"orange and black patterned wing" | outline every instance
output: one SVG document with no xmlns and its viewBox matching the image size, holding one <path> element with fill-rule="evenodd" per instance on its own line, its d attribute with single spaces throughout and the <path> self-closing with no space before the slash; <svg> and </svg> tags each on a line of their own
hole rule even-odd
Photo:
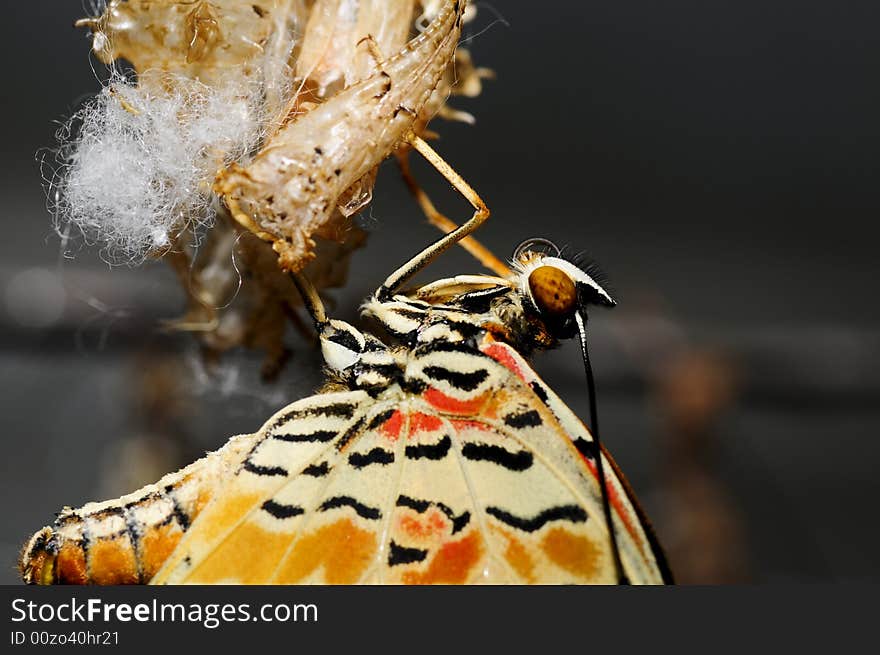
<svg viewBox="0 0 880 655">
<path fill-rule="evenodd" d="M 196 521 L 152 583 L 194 583 L 289 584 L 316 582 L 354 584 L 372 575 L 382 548 L 388 512 L 404 444 L 386 441 L 380 428 L 397 400 L 375 400 L 363 391 L 318 394 L 294 403 L 277 414 L 262 428 L 260 439 L 244 461 L 238 473 Z"/>
<path fill-rule="evenodd" d="M 414 353 L 406 370 L 406 388 L 393 384 L 375 398 L 359 391 L 314 396 L 292 405 L 271 419 L 238 474 L 200 515 L 154 583 L 406 583 L 614 583 L 616 577 L 587 430 L 563 403 L 544 386 L 522 358 L 506 345 L 487 340 L 480 351 L 457 346 Z M 662 556 L 624 483 L 607 460 L 607 480 L 624 569 L 633 583 L 661 583 L 666 580 Z"/>
<path fill-rule="evenodd" d="M 549 388 L 516 350 L 487 336 L 479 347 L 481 351 L 509 372 L 502 393 L 496 394 L 483 412 L 485 424 L 509 435 L 540 459 L 545 467 L 576 496 L 587 517 L 578 531 L 565 534 L 554 529 L 518 530 L 519 537 L 530 543 L 533 552 L 541 551 L 548 562 L 564 569 L 568 554 L 575 556 L 569 563 L 569 569 L 582 571 L 576 577 L 581 581 L 588 577 L 585 552 L 594 551 L 603 563 L 595 573 L 603 582 L 616 583 L 602 506 L 602 498 L 596 466 L 597 447 L 589 430 L 567 405 Z M 623 567 L 628 580 L 634 584 L 657 584 L 674 582 L 666 559 L 652 528 L 634 493 L 611 455 L 602 447 L 606 486 Z M 521 496 L 527 496 L 529 489 L 549 489 L 536 483 L 521 486 Z M 549 573 L 543 573 L 538 582 L 548 581 Z"/>
<path fill-rule="evenodd" d="M 423 389 L 398 409 L 383 429 L 405 436 L 408 445 L 390 526 L 391 536 L 383 583 L 524 583 L 555 584 L 616 583 L 617 577 L 594 463 L 596 454 L 589 431 L 511 347 L 486 337 L 479 353 L 462 344 L 425 347 L 408 368 L 409 386 Z M 607 482 L 620 551 L 627 576 L 632 583 L 659 584 L 670 580 L 664 558 L 633 496 L 608 455 L 604 453 Z"/>
</svg>

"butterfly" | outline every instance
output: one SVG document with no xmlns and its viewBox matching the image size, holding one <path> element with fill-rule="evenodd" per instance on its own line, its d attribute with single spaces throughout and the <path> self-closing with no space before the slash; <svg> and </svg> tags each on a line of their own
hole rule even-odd
<svg viewBox="0 0 880 655">
<path fill-rule="evenodd" d="M 614 305 L 614 301 L 595 275 L 565 258 L 548 240 L 528 240 L 516 250 L 509 275 L 460 275 L 402 291 L 409 279 L 486 220 L 489 212 L 476 194 L 453 170 L 437 167 L 476 206 L 473 217 L 396 269 L 363 305 L 363 315 L 377 327 L 368 332 L 327 316 L 317 291 L 302 274 L 292 274 L 317 329 L 329 380 L 319 393 L 290 404 L 268 420 L 259 432 L 234 438 L 222 450 L 127 497 L 63 512 L 55 526 L 36 533 L 24 550 L 21 566 L 26 581 L 279 584 L 666 583 L 673 581 L 661 548 L 624 475 L 597 439 L 595 403 L 586 339 L 588 307 Z M 579 335 L 588 376 L 594 432 L 590 431 L 528 364 L 527 356 Z"/>
</svg>

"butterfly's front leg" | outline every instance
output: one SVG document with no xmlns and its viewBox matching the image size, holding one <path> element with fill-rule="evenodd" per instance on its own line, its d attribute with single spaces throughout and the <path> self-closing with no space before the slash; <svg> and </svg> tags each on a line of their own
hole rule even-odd
<svg viewBox="0 0 880 655">
<path fill-rule="evenodd" d="M 459 226 L 439 211 L 425 191 L 419 184 L 411 172 L 408 156 L 408 149 L 402 147 L 395 153 L 402 176 L 405 183 L 430 224 L 437 228 L 446 234 L 454 232 Z M 500 277 L 507 278 L 511 272 L 509 267 L 473 236 L 467 236 L 458 243 L 483 266 Z"/>
<path fill-rule="evenodd" d="M 407 143 L 427 160 L 474 208 L 474 212 L 470 219 L 442 237 L 418 253 L 389 276 L 375 294 L 380 302 L 388 301 L 401 286 L 430 263 L 440 254 L 467 237 L 488 219 L 490 212 L 488 207 L 472 187 L 420 137 L 410 131 L 405 139 Z M 500 273 L 507 267 L 498 261 Z M 456 225 L 450 221 L 450 227 Z M 444 225 L 444 221 L 438 221 Z"/>
</svg>

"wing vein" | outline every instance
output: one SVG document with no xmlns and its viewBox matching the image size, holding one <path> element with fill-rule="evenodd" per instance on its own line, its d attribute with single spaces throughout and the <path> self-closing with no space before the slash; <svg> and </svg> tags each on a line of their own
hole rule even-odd
<svg viewBox="0 0 880 655">
<path fill-rule="evenodd" d="M 298 526 L 288 546 L 268 578 L 269 583 L 275 580 L 288 557 L 307 530 L 308 525 L 319 513 L 316 508 L 324 498 L 328 489 L 334 480 L 345 467 L 345 454 L 337 449 L 332 459 L 333 464 L 332 469 L 317 492 L 312 497 L 302 520 L 302 524 Z M 364 414 L 353 427 L 354 431 L 349 430 L 344 433 L 348 443 L 352 442 L 363 435 L 368 429 L 370 413 L 374 415 L 385 408 L 384 404 L 374 404 L 365 408 Z M 335 447 L 336 439 L 330 443 Z"/>
<path fill-rule="evenodd" d="M 262 496 L 233 523 L 223 534 L 220 538 L 211 542 L 209 550 L 187 571 L 183 575 L 184 580 L 193 576 L 207 560 L 210 554 L 218 549 L 257 511 L 262 507 L 263 502 L 274 497 L 287 483 L 291 479 L 300 474 L 306 468 L 317 460 L 325 456 L 326 452 L 334 446 L 335 440 L 331 440 L 312 458 L 304 462 L 298 471 L 294 475 L 288 470 L 288 475 L 276 485 L 271 492 Z M 270 438 L 271 431 L 276 426 L 272 424 L 274 417 L 267 424 L 268 428 L 264 428 L 262 437 L 256 442 L 242 461 L 247 461 L 260 445 Z M 193 538 L 201 514 L 206 514 L 210 506 L 219 501 L 223 498 L 219 496 L 213 499 L 196 520 L 190 530 L 184 535 L 183 539 L 188 541 Z M 176 567 L 163 576 L 166 582 L 175 575 L 176 570 L 180 565 L 180 560 L 172 564 Z M 174 551 L 181 554 L 182 541 Z M 337 402 L 338 398 L 327 398 L 328 402 Z M 239 473 L 230 481 L 231 485 L 238 477 Z M 290 411 L 286 407 L 283 411 Z"/>
<path fill-rule="evenodd" d="M 487 553 L 487 560 L 499 562 L 508 572 L 512 579 L 518 579 L 508 563 L 494 551 L 490 534 L 486 520 L 485 509 L 480 501 L 467 471 L 463 455 L 461 451 L 461 445 L 458 432 L 446 417 L 440 416 L 450 433 L 456 436 L 453 441 L 455 455 L 473 505 L 474 513 L 484 540 Z M 485 572 L 485 565 L 483 571 Z"/>
<path fill-rule="evenodd" d="M 374 565 L 363 574 L 358 582 L 368 579 L 374 570 L 378 570 L 380 575 L 379 584 L 386 584 L 384 573 L 388 567 L 384 566 L 383 558 L 387 560 L 390 541 L 391 537 L 390 533 L 391 521 L 396 508 L 396 499 L 399 494 L 407 459 L 404 454 L 408 437 L 411 419 L 408 412 L 404 412 L 406 421 L 401 429 L 395 451 L 396 477 L 390 487 L 387 501 L 384 506 L 386 513 L 382 520 L 382 526 L 380 534 L 380 544 Z"/>
</svg>

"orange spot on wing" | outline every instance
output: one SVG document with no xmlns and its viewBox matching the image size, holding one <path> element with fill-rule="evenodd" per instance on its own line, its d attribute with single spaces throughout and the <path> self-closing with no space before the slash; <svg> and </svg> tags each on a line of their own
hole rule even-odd
<svg viewBox="0 0 880 655">
<path fill-rule="evenodd" d="M 391 440 L 396 440 L 400 435 L 401 429 L 402 429 L 404 416 L 399 410 L 395 410 L 388 420 L 380 426 L 381 433 L 387 438 Z"/>
<path fill-rule="evenodd" d="M 269 532 L 252 521 L 247 521 L 237 528 L 198 564 L 190 576 L 188 581 L 203 584 L 214 584 L 233 579 L 242 584 L 255 584 L 266 583 L 283 557 L 293 538 L 293 534 L 289 532 Z"/>
<path fill-rule="evenodd" d="M 125 534 L 115 538 L 97 540 L 90 545 L 88 558 L 90 582 L 99 585 L 135 584 L 139 582 L 136 557 L 129 536 Z"/>
<path fill-rule="evenodd" d="M 423 514 L 418 514 L 411 510 L 404 510 L 398 522 L 401 531 L 409 538 L 421 540 L 433 536 L 443 536 L 451 530 L 451 522 L 441 511 L 433 507 Z"/>
<path fill-rule="evenodd" d="M 502 388 L 491 395 L 491 397 L 481 413 L 481 418 L 490 419 L 496 419 L 501 415 L 506 414 L 509 410 L 512 401 L 511 394 Z M 516 394 L 513 394 L 513 400 L 516 400 Z"/>
<path fill-rule="evenodd" d="M 479 414 L 488 399 L 489 394 L 488 392 L 467 400 L 459 400 L 451 397 L 441 392 L 435 388 L 428 388 L 423 395 L 426 401 L 431 405 L 441 411 L 454 414 L 469 415 Z"/>
<path fill-rule="evenodd" d="M 280 584 L 296 584 L 323 566 L 324 581 L 329 584 L 353 584 L 359 581 L 377 552 L 377 541 L 374 533 L 358 528 L 351 519 L 342 519 L 318 529 L 314 532 L 301 538 L 287 558 L 275 581 Z"/>
<path fill-rule="evenodd" d="M 419 412 L 415 412 L 410 415 L 410 425 L 409 434 L 412 435 L 421 432 L 434 432 L 440 430 L 443 424 L 439 417 Z"/>
<path fill-rule="evenodd" d="M 529 552 L 527 547 L 518 539 L 513 535 L 502 529 L 496 527 L 495 530 L 503 536 L 507 542 L 507 546 L 504 552 L 504 556 L 506 560 L 520 577 L 530 584 L 534 584 L 536 580 L 534 572 L 535 567 L 535 563 Z"/>
<path fill-rule="evenodd" d="M 547 533 L 541 543 L 541 547 L 550 560 L 559 567 L 585 580 L 595 579 L 598 569 L 600 558 L 600 550 L 593 541 L 584 536 L 575 535 L 563 528 L 554 528 Z"/>
<path fill-rule="evenodd" d="M 470 534 L 456 541 L 446 543 L 439 548 L 425 571 L 406 571 L 403 575 L 403 581 L 407 584 L 461 584 L 466 582 L 471 576 L 472 569 L 480 563 L 483 548 L 478 532 L 472 531 Z"/>
<path fill-rule="evenodd" d="M 262 496 L 258 494 L 229 493 L 217 499 L 219 500 L 209 508 L 199 523 L 200 535 L 203 540 L 210 542 L 215 540 L 232 528 L 242 517 L 263 500 Z"/>
<path fill-rule="evenodd" d="M 270 574 L 290 543 L 292 536 L 287 531 L 275 532 L 267 531 L 252 521 L 246 521 L 235 527 L 264 497 L 260 494 L 229 493 L 210 505 L 200 516 L 195 533 L 190 531 L 191 539 L 185 545 L 194 553 L 199 553 L 217 544 L 196 566 L 190 578 L 193 582 L 214 583 L 231 578 L 239 578 L 240 582 L 253 584 L 264 580 Z"/>
</svg>

